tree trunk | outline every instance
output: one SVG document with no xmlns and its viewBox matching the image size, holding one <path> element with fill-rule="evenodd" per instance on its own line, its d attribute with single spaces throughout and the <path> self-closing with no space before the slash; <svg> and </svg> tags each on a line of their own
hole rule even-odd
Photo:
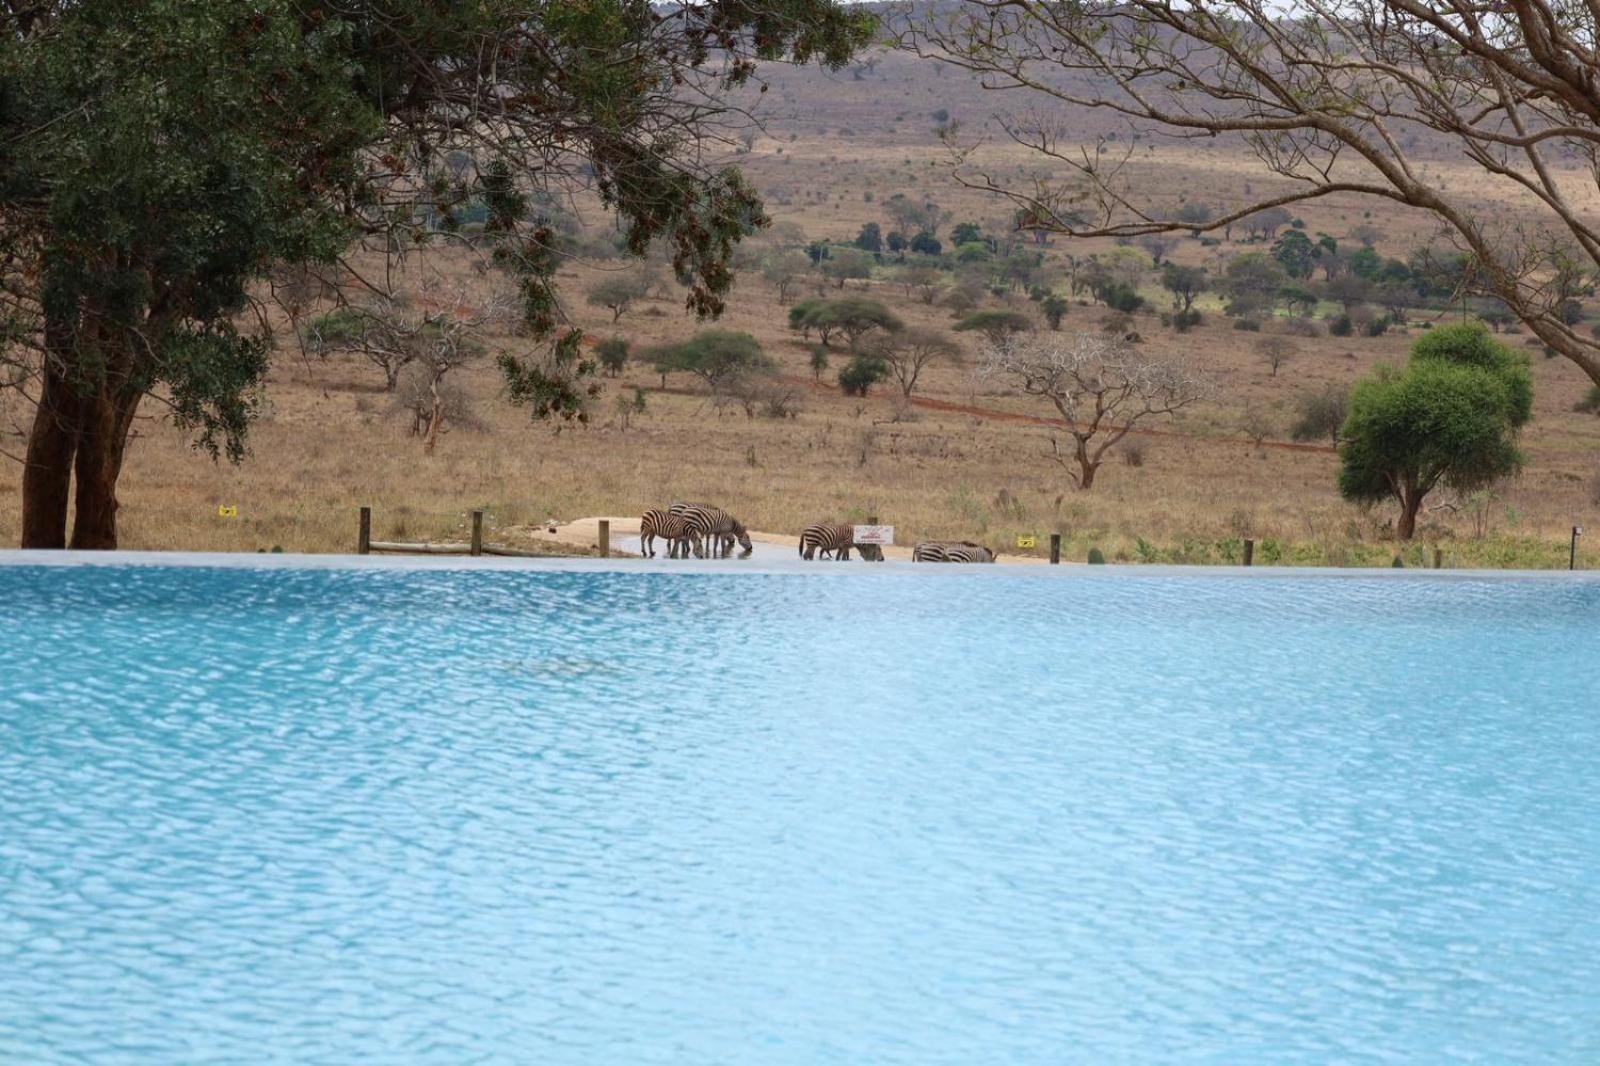
<svg viewBox="0 0 1600 1066">
<path fill-rule="evenodd" d="M 77 445 L 81 400 L 51 358 L 46 363 L 39 401 L 28 443 L 22 480 L 22 530 L 20 546 L 26 549 L 64 549 L 66 545 L 68 505 L 73 458 Z"/>
<path fill-rule="evenodd" d="M 1417 517 L 1422 501 L 1420 495 L 1401 499 L 1401 512 L 1396 527 L 1397 539 L 1404 541 L 1408 541 L 1414 538 Z"/>
<path fill-rule="evenodd" d="M 77 550 L 114 550 L 117 546 L 116 514 L 119 506 L 116 496 L 116 488 L 134 415 L 141 395 L 119 395 L 102 385 L 94 396 L 86 398 L 75 460 L 76 487 L 74 527 L 70 546 Z"/>
<path fill-rule="evenodd" d="M 443 419 L 442 404 L 439 388 L 439 382 L 436 377 L 430 384 L 431 402 L 431 408 L 428 422 L 424 449 L 425 453 L 431 455 L 434 451 Z"/>
<path fill-rule="evenodd" d="M 1092 488 L 1100 461 L 1090 457 L 1087 446 L 1087 440 L 1079 439 L 1076 443 L 1076 458 L 1080 468 L 1080 474 L 1078 487 L 1080 491 L 1087 491 Z"/>
</svg>

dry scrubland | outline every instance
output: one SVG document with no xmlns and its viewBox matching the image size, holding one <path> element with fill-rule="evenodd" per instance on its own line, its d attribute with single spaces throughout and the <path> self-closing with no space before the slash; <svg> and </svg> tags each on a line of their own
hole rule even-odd
<svg viewBox="0 0 1600 1066">
<path fill-rule="evenodd" d="M 794 382 L 801 409 L 793 418 L 748 417 L 738 406 L 721 409 L 685 374 L 667 381 L 636 362 L 607 386 L 589 427 L 536 425 L 503 400 L 497 371 L 487 362 L 456 374 L 478 426 L 453 425 L 428 457 L 377 370 L 349 355 L 307 360 L 290 344 L 280 352 L 244 464 L 212 463 L 146 404 L 121 486 L 123 546 L 138 549 L 342 551 L 353 548 L 357 504 L 374 505 L 376 538 L 458 539 L 471 507 L 490 512 L 491 539 L 518 542 L 518 527 L 593 514 L 630 513 L 680 497 L 719 500 L 757 529 L 794 533 L 814 519 L 877 516 L 898 526 L 902 538 L 971 537 L 1010 552 L 1016 534 L 1062 531 L 1073 559 L 1097 545 L 1113 560 L 1227 561 L 1243 536 L 1263 541 L 1266 561 L 1386 565 L 1397 551 L 1387 532 L 1390 507 L 1364 512 L 1336 496 L 1332 452 L 1281 449 L 1299 397 L 1330 384 L 1349 385 L 1382 361 L 1399 362 L 1426 319 L 1415 313 L 1407 331 L 1376 338 L 1296 337 L 1297 354 L 1274 378 L 1254 349 L 1260 335 L 1234 331 L 1208 296 L 1206 324 L 1183 336 L 1163 328 L 1153 310 L 1134 316 L 1145 351 L 1186 355 L 1215 378 L 1216 397 L 1127 440 L 1089 493 L 1077 492 L 1050 459 L 1047 427 L 904 404 L 890 381 L 862 401 L 830 387 L 842 353 L 819 385 L 811 383 L 808 345 L 788 330 L 774 289 L 754 271 L 742 276 L 721 326 L 754 334 Z M 942 106 L 983 128 L 981 107 L 995 105 L 949 73 L 917 75 L 893 58 L 861 78 L 783 72 L 762 111 L 770 132 L 737 158 L 767 195 L 781 234 L 849 240 L 865 222 L 886 223 L 880 204 L 895 191 L 937 201 L 952 218 L 1003 228 L 1005 205 L 952 183 L 932 133 L 931 110 Z M 1600 526 L 1600 418 L 1571 410 L 1589 384 L 1574 367 L 1532 349 L 1536 416 L 1524 437 L 1528 470 L 1489 499 L 1426 512 L 1410 562 L 1440 544 L 1453 564 L 1564 566 L 1570 525 Z M 1139 145 L 1129 162 L 1129 178 L 1223 206 L 1260 179 L 1235 145 Z M 565 271 L 563 296 L 573 320 L 597 338 L 620 334 L 639 346 L 687 336 L 697 328 L 672 292 L 638 303 L 614 326 L 608 311 L 585 304 L 589 289 L 629 264 L 584 261 Z M 1400 257 L 1434 233 L 1428 218 L 1362 202 L 1329 200 L 1298 210 L 1308 230 L 1343 237 L 1362 222 L 1379 226 L 1379 252 Z M 967 407 L 1046 416 L 1042 401 L 991 391 L 963 364 L 928 371 L 917 397 Z M 910 324 L 949 329 L 950 311 L 925 304 L 888 279 L 846 285 L 881 300 Z M 7 460 L 0 469 L 0 542 L 16 542 L 20 470 Z M 1213 268 L 1251 247 L 1236 241 L 1209 248 L 1185 239 L 1171 258 Z M 1096 330 L 1110 311 L 1073 302 L 1063 330 Z M 644 388 L 648 409 L 623 428 L 612 400 Z M 997 147 L 984 156 L 993 169 L 1034 167 L 1020 149 Z M 429 267 L 476 285 L 464 259 L 429 253 Z M 1052 241 L 1048 261 L 1109 249 L 1110 244 Z M 0 450 L 20 450 L 15 411 L 0 414 Z M 1272 428 L 1266 447 L 1245 440 L 1246 411 Z M 1169 304 L 1152 275 L 1142 293 L 1159 310 Z M 986 305 L 1035 309 L 1021 294 Z M 980 341 L 960 333 L 970 364 Z M 218 517 L 218 504 L 238 506 L 238 518 Z M 490 336 L 490 347 L 520 343 L 512 336 Z M 1449 177 L 1470 187 L 1471 170 Z"/>
</svg>

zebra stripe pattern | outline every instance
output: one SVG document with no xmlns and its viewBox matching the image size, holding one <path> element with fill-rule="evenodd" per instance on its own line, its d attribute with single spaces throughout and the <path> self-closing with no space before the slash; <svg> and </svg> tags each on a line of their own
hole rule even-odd
<svg viewBox="0 0 1600 1066">
<path fill-rule="evenodd" d="M 700 555 L 700 540 L 698 532 L 694 530 L 683 516 L 653 508 L 644 512 L 640 525 L 640 540 L 641 554 L 647 557 L 655 557 L 654 542 L 658 536 L 667 542 L 669 558 L 686 557 L 691 548 L 696 555 Z"/>
<path fill-rule="evenodd" d="M 995 554 L 989 549 L 973 542 L 929 542 L 919 542 L 913 550 L 912 561 L 919 562 L 995 563 Z"/>
<path fill-rule="evenodd" d="M 836 558 L 842 561 L 848 561 L 853 544 L 854 526 L 826 523 L 818 523 L 807 527 L 801 534 L 799 545 L 799 555 L 810 562 L 820 550 L 823 558 Z"/>
<path fill-rule="evenodd" d="M 737 542 L 747 556 L 754 548 L 746 529 L 737 519 L 723 509 L 708 504 L 686 503 L 673 503 L 668 514 L 681 516 L 691 529 L 700 537 L 702 542 L 695 552 L 696 558 L 702 558 L 709 554 L 715 557 L 724 557 L 731 553 L 733 543 Z"/>
</svg>

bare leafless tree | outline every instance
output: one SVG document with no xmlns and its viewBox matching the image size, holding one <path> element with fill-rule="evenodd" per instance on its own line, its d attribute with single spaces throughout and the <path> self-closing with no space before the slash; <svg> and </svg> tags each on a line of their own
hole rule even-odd
<svg viewBox="0 0 1600 1066">
<path fill-rule="evenodd" d="M 1062 465 L 1079 490 L 1090 490 L 1105 456 L 1141 421 L 1155 415 L 1171 415 L 1209 395 L 1209 384 L 1180 361 L 1144 356 L 1119 339 L 1097 334 L 1017 334 L 986 349 L 978 371 L 980 379 L 1008 384 L 1026 394 L 1045 398 L 1055 407 L 1074 443 L 1070 455 L 1064 455 L 1056 439 L 1051 437 L 1051 457 Z"/>
<path fill-rule="evenodd" d="M 1562 277 L 1593 277 L 1600 266 L 1600 229 L 1587 205 L 1600 181 L 1600 5 L 1534 0 L 1229 0 L 1217 3 L 1123 0 L 1059 3 L 1042 0 L 965 0 L 928 8 L 901 24 L 901 45 L 976 73 L 988 88 L 1023 90 L 1042 106 L 1005 121 L 1008 136 L 1068 170 L 1070 181 L 1035 176 L 1022 185 L 984 169 L 973 144 L 950 139 L 960 180 L 1015 201 L 1023 227 L 1084 237 L 1215 230 L 1286 205 L 1344 194 L 1378 198 L 1433 214 L 1458 249 L 1472 257 L 1467 287 L 1494 294 L 1544 342 L 1600 382 L 1600 340 L 1574 328 L 1565 312 Z M 1081 108 L 1111 113 L 1133 126 L 1186 138 L 1232 138 L 1254 153 L 1265 171 L 1285 179 L 1278 187 L 1206 220 L 1184 220 L 1161 190 L 1135 189 L 1124 171 L 1133 146 L 1127 138 L 1085 146 L 1061 118 Z M 1441 147 L 1476 164 L 1488 181 L 1450 188 L 1414 156 Z M 1537 212 L 1532 224 L 1496 207 L 1487 191 L 1530 200 Z"/>
<path fill-rule="evenodd" d="M 1278 372 L 1299 350 L 1293 341 L 1284 336 L 1267 336 L 1259 339 L 1255 346 L 1258 354 L 1265 365 L 1269 368 L 1270 376 L 1276 377 Z"/>
<path fill-rule="evenodd" d="M 423 438 L 425 453 L 431 454 L 452 408 L 459 406 L 445 385 L 446 378 L 457 369 L 482 357 L 487 352 L 481 337 L 487 326 L 504 320 L 509 296 L 499 295 L 471 301 L 466 291 L 447 291 L 435 282 L 425 281 L 416 287 L 380 295 L 361 305 L 344 308 L 338 313 L 339 330 L 317 341 L 327 348 L 355 352 L 384 369 L 388 391 L 395 391 L 403 369 L 417 368 L 401 401 L 413 416 L 412 432 Z"/>
<path fill-rule="evenodd" d="M 961 354 L 961 348 L 946 335 L 936 330 L 917 328 L 908 328 L 894 333 L 876 332 L 863 339 L 857 347 L 864 355 L 885 361 L 905 397 L 909 398 L 914 390 L 923 371 L 935 363 L 957 360 Z"/>
</svg>

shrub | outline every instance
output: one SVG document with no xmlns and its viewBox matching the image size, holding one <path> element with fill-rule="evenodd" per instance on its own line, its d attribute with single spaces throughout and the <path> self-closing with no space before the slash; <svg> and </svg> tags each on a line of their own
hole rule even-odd
<svg viewBox="0 0 1600 1066">
<path fill-rule="evenodd" d="M 1348 391 L 1336 386 L 1330 386 L 1319 392 L 1304 397 L 1300 400 L 1298 417 L 1291 429 L 1291 437 L 1298 442 L 1325 439 L 1337 442 L 1339 431 L 1348 413 Z"/>
<path fill-rule="evenodd" d="M 1187 332 L 1202 322 L 1201 312 L 1192 309 L 1174 312 L 1169 318 L 1167 323 L 1176 331 L 1182 333 Z"/>
<path fill-rule="evenodd" d="M 620 337 L 611 337 L 601 341 L 596 345 L 595 352 L 598 359 L 608 376 L 616 377 L 624 368 L 629 356 L 629 341 Z"/>
<path fill-rule="evenodd" d="M 1107 306 L 1115 310 L 1130 314 L 1140 310 L 1146 302 L 1131 286 L 1119 284 L 1112 286 L 1105 292 L 1104 301 Z"/>
<path fill-rule="evenodd" d="M 1328 330 L 1330 335 L 1338 337 L 1350 337 L 1354 331 L 1354 324 L 1349 314 L 1341 314 L 1329 320 Z"/>
<path fill-rule="evenodd" d="M 1316 322 L 1308 317 L 1295 317 L 1287 320 L 1285 326 L 1288 332 L 1295 335 L 1305 337 L 1317 337 L 1322 332 Z"/>
<path fill-rule="evenodd" d="M 889 375 L 889 366 L 884 360 L 860 354 L 856 354 L 840 371 L 838 377 L 839 384 L 844 394 L 863 397 L 867 396 L 871 386 L 881 381 Z"/>
<path fill-rule="evenodd" d="M 1591 385 L 1585 395 L 1574 406 L 1574 411 L 1581 413 L 1600 415 L 1600 385 Z"/>
<path fill-rule="evenodd" d="M 1092 565 L 1104 565 L 1106 561 L 1103 552 L 1097 547 L 1091 547 L 1088 553 L 1087 562 Z"/>
<path fill-rule="evenodd" d="M 1233 329 L 1240 331 L 1257 332 L 1261 331 L 1261 324 L 1258 320 L 1251 318 L 1238 318 L 1233 321 Z"/>
</svg>

